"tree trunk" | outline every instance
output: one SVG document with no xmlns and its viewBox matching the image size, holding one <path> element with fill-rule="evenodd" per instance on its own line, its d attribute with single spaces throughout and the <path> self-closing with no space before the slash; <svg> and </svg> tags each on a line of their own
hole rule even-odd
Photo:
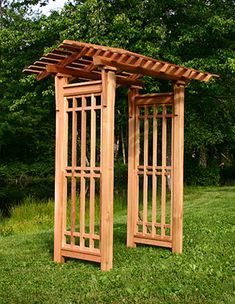
<svg viewBox="0 0 235 304">
<path fill-rule="evenodd" d="M 123 128 L 121 128 L 121 137 L 122 145 L 122 149 L 123 163 L 126 164 L 126 155 L 125 146 L 123 132 Z"/>
<path fill-rule="evenodd" d="M 207 151 L 205 147 L 201 147 L 199 153 L 199 165 L 205 168 L 207 167 Z"/>
</svg>

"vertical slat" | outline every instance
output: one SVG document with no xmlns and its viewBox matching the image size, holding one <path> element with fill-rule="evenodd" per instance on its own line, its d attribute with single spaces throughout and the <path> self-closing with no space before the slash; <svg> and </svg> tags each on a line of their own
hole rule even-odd
<svg viewBox="0 0 235 304">
<path fill-rule="evenodd" d="M 173 172 L 174 174 L 173 165 L 173 148 L 174 150 L 173 144 L 175 143 L 173 143 L 174 125 L 174 107 L 172 104 L 172 111 L 173 117 L 171 119 L 171 175 L 170 179 L 171 185 L 171 206 L 170 210 L 171 214 L 170 219 L 170 236 L 172 236 L 172 231 L 173 213 L 173 193 L 174 189 L 173 184 Z"/>
<path fill-rule="evenodd" d="M 94 110 L 95 100 L 94 94 L 92 94 L 91 99 L 91 140 L 90 163 L 91 170 L 90 187 L 90 223 L 89 230 L 91 238 L 90 239 L 90 247 L 94 249 L 94 241 L 92 238 L 94 235 L 95 214 L 95 179 L 93 175 L 94 173 L 96 154 L 96 111 Z"/>
<path fill-rule="evenodd" d="M 135 97 L 138 93 L 138 89 L 134 87 L 131 87 L 128 92 L 129 119 L 128 146 L 128 198 L 127 231 L 127 247 L 135 247 L 136 245 L 134 242 L 134 235 L 136 231 L 136 220 L 137 206 L 138 202 L 136 199 L 137 186 L 136 183 L 135 162 L 136 154 L 135 144 L 136 140 L 135 127 L 136 116 L 135 114 L 136 110 L 135 103 Z"/>
<path fill-rule="evenodd" d="M 101 270 L 106 271 L 112 269 L 113 251 L 113 193 L 114 171 L 114 108 L 115 102 L 116 80 L 115 72 L 104 68 L 102 71 L 102 127 L 101 164 Z"/>
<path fill-rule="evenodd" d="M 184 93 L 185 85 L 176 83 L 174 86 L 174 117 L 173 140 L 173 203 L 172 230 L 172 248 L 173 252 L 182 253 L 183 229 L 183 177 L 184 155 Z"/>
<path fill-rule="evenodd" d="M 165 227 L 166 209 L 166 174 L 165 176 L 166 168 L 166 150 L 167 130 L 166 111 L 166 107 L 165 105 L 161 106 L 163 107 L 162 112 L 163 110 L 162 121 L 162 188 L 161 207 L 161 236 L 165 236 Z"/>
<path fill-rule="evenodd" d="M 73 246 L 75 243 L 75 241 L 73 233 L 75 232 L 76 224 L 76 183 L 75 170 L 77 163 L 77 114 L 75 110 L 75 109 L 77 105 L 76 98 L 73 98 L 73 103 L 72 122 L 72 171 L 71 190 L 71 245 Z"/>
<path fill-rule="evenodd" d="M 153 110 L 153 155 L 152 160 L 153 158 L 152 164 L 153 168 L 152 183 L 152 236 L 154 236 L 156 232 L 155 229 L 154 223 L 156 222 L 157 210 L 157 175 L 155 174 L 156 170 L 157 162 L 157 116 L 156 118 L 157 112 L 157 106 L 155 103 Z"/>
<path fill-rule="evenodd" d="M 148 159 L 148 135 L 149 131 L 148 120 L 147 114 L 148 116 L 148 108 L 149 107 L 145 106 L 144 123 L 144 173 L 143 192 L 143 233 L 146 234 L 147 232 L 147 228 L 146 223 L 147 223 L 148 203 L 148 177 L 147 173 Z"/>
<path fill-rule="evenodd" d="M 66 148 L 67 143 L 66 138 L 67 126 L 65 126 L 66 120 L 66 107 L 63 94 L 63 88 L 68 82 L 68 78 L 59 76 L 55 76 L 55 81 L 56 107 L 56 138 L 55 177 L 55 213 L 54 217 L 55 221 L 54 230 L 54 261 L 59 262 L 64 262 L 61 252 L 63 233 L 62 229 L 63 219 L 63 212 L 64 206 L 63 207 L 65 191 L 65 181 L 64 172 L 66 164 L 67 154 L 65 154 L 67 149 Z"/>
<path fill-rule="evenodd" d="M 64 235 L 64 231 L 66 231 L 67 221 L 67 178 L 64 174 L 63 181 L 64 186 L 63 197 L 62 217 L 62 234 L 63 232 L 62 239 L 62 247 L 65 243 L 66 245 L 66 236 Z M 68 115 L 67 111 L 68 107 L 68 103 L 67 98 L 64 98 L 65 107 L 64 114 L 64 145 L 63 147 L 65 160 L 64 161 L 65 166 L 69 165 L 68 164 Z"/>
<path fill-rule="evenodd" d="M 135 106 L 135 147 L 135 174 L 136 192 L 135 196 L 136 204 L 136 208 L 134 216 L 135 222 L 135 227 L 137 228 L 136 230 L 138 231 L 137 224 L 139 212 L 139 190 L 140 192 L 139 185 L 139 176 L 137 173 L 137 167 L 139 166 L 140 158 L 140 128 L 139 113 L 140 115 L 139 107 Z"/>
<path fill-rule="evenodd" d="M 84 176 L 84 172 L 86 165 L 86 124 L 87 126 L 86 117 L 86 113 L 85 109 L 86 105 L 86 100 L 84 96 L 82 96 L 82 102 L 81 123 L 81 169 L 80 190 L 80 247 L 82 248 L 84 247 L 84 243 L 85 223 L 85 187 L 86 181 Z"/>
</svg>

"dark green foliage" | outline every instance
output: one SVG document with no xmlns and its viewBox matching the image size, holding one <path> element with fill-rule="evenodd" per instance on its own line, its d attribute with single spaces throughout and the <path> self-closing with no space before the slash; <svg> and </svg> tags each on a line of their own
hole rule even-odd
<svg viewBox="0 0 235 304">
<path fill-rule="evenodd" d="M 116 162 L 114 171 L 115 173 L 115 181 L 114 179 L 115 187 L 115 192 L 118 193 L 126 193 L 127 189 L 128 173 L 128 166 L 120 162 L 121 163 L 117 163 Z"/>
<path fill-rule="evenodd" d="M 33 77 L 22 73 L 22 69 L 36 60 L 44 53 L 56 46 L 64 39 L 71 39 L 124 48 L 163 60 L 220 74 L 220 79 L 211 81 L 207 84 L 194 81 L 189 84 L 186 91 L 185 120 L 185 159 L 191 169 L 185 171 L 185 182 L 195 184 L 218 183 L 217 171 L 221 166 L 230 167 L 235 161 L 235 104 L 234 100 L 235 80 L 234 34 L 235 28 L 234 14 L 235 4 L 233 0 L 192 1 L 188 0 L 137 0 L 133 1 L 115 0 L 104 1 L 100 0 L 70 1 L 60 13 L 54 11 L 48 18 L 32 12 L 32 5 L 38 3 L 45 6 L 46 0 L 25 0 L 21 1 L 0 1 L 0 143 L 0 161 L 2 167 L 9 163 L 23 163 L 29 165 L 44 162 L 50 169 L 54 163 L 54 133 L 55 129 L 54 96 L 54 87 L 52 78 L 37 83 Z M 117 90 L 115 140 L 121 143 L 116 159 L 119 164 L 127 157 L 128 114 L 126 90 Z M 172 91 L 172 83 L 146 77 L 145 92 Z M 204 176 L 193 179 L 193 171 Z M 223 182 L 226 182 L 226 173 L 223 177 Z M 0 184 L 1 192 L 5 192 Z"/>
<path fill-rule="evenodd" d="M 219 168 L 213 167 L 193 166 L 189 168 L 185 167 L 186 184 L 191 185 L 207 186 L 208 185 L 219 185 L 220 181 L 220 172 Z"/>
<path fill-rule="evenodd" d="M 54 189 L 54 165 L 48 166 L 48 164 L 43 162 L 37 163 L 28 164 L 17 162 L 9 163 L 5 165 L 0 166 L 0 209 L 4 215 L 10 215 L 10 211 L 12 206 L 16 203 L 28 196 L 32 196 L 36 198 L 47 199 L 53 197 Z"/>
<path fill-rule="evenodd" d="M 222 185 L 229 184 L 233 184 L 233 183 L 235 179 L 235 164 L 232 164 L 234 165 L 222 167 L 220 171 L 221 171 L 221 183 Z"/>
</svg>

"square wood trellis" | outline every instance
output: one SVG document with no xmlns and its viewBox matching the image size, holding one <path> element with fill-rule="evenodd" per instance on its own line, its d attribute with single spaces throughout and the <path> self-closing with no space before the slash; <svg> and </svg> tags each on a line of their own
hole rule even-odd
<svg viewBox="0 0 235 304">
<path fill-rule="evenodd" d="M 65 40 L 61 45 L 24 70 L 37 76 L 38 81 L 49 75 L 55 75 L 56 115 L 56 146 L 54 257 L 55 262 L 64 262 L 65 256 L 100 263 L 103 271 L 111 270 L 113 261 L 113 193 L 114 171 L 114 111 L 116 86 L 128 86 L 129 122 L 128 147 L 128 207 L 127 230 L 127 247 L 135 247 L 137 243 L 171 248 L 176 253 L 182 253 L 183 225 L 183 175 L 184 143 L 184 92 L 187 82 L 193 79 L 206 82 L 217 75 L 188 68 L 165 62 L 125 50 L 75 41 Z M 138 93 L 144 84 L 140 79 L 144 76 L 149 76 L 173 81 L 173 91 L 168 93 L 146 94 Z"/>
</svg>

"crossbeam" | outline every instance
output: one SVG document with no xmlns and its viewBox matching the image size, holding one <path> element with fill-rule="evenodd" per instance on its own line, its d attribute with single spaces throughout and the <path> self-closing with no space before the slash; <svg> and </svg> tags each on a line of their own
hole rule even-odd
<svg viewBox="0 0 235 304">
<path fill-rule="evenodd" d="M 68 75 L 74 77 L 81 77 L 86 79 L 97 80 L 101 80 L 101 74 L 96 72 L 91 72 L 79 69 L 70 68 L 57 65 L 50 64 L 46 66 L 46 70 L 37 76 L 37 80 L 40 80 L 44 78 L 50 74 L 55 74 L 60 73 L 66 75 Z M 125 78 L 117 75 L 116 77 L 117 83 L 118 84 L 127 86 L 131 86 L 131 85 L 143 87 L 144 85 L 143 81 Z"/>
</svg>

